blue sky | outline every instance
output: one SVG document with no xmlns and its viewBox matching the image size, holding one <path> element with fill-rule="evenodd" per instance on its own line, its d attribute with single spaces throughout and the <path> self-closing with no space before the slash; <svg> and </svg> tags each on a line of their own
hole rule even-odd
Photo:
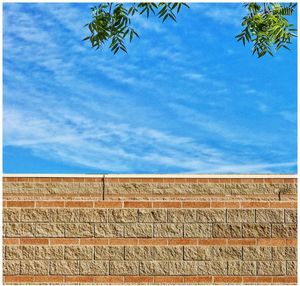
<svg viewBox="0 0 300 286">
<path fill-rule="evenodd" d="M 155 18 L 136 17 L 132 22 L 141 37 L 128 45 L 128 54 L 118 54 L 114 57 L 107 47 L 97 51 L 90 48 L 89 43 L 81 40 L 89 34 L 84 25 L 90 21 L 90 8 L 94 4 L 4 4 L 3 71 L 4 78 L 3 91 L 4 138 L 3 145 L 3 173 L 297 173 L 297 78 L 297 53 L 295 40 L 290 52 L 281 50 L 274 58 L 266 57 L 259 59 L 251 55 L 250 46 L 244 47 L 235 41 L 234 36 L 241 31 L 240 20 L 245 12 L 242 4 L 190 4 L 190 9 L 183 9 L 179 15 L 177 23 L 170 22 L 162 24 Z"/>
</svg>

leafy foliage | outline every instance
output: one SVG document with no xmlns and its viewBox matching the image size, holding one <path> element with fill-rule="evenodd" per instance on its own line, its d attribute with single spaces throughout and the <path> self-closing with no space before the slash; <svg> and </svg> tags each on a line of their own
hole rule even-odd
<svg viewBox="0 0 300 286">
<path fill-rule="evenodd" d="M 242 25 L 246 28 L 235 38 L 240 41 L 245 45 L 247 41 L 253 43 L 252 53 L 260 57 L 264 56 L 267 53 L 273 56 L 273 50 L 277 51 L 282 48 L 289 49 L 287 45 L 291 44 L 291 38 L 298 36 L 292 32 L 296 31 L 291 23 L 290 25 L 288 21 L 285 17 L 291 15 L 296 9 L 296 4 L 294 3 L 287 4 L 271 3 L 256 3 L 255 2 L 244 4 L 248 11 L 248 14 L 243 18 Z"/>
<path fill-rule="evenodd" d="M 91 34 L 83 39 L 91 42 L 92 47 L 98 49 L 103 46 L 106 42 L 110 41 L 109 49 L 115 54 L 120 50 L 127 53 L 127 50 L 125 44 L 126 39 L 131 42 L 135 37 L 139 37 L 139 35 L 131 25 L 131 17 L 135 14 L 146 14 L 147 18 L 152 14 L 159 17 L 164 22 L 169 18 L 176 22 L 176 15 L 179 13 L 182 6 L 188 7 L 188 5 L 183 3 L 133 3 L 128 4 L 116 3 L 102 3 L 97 6 L 92 8 L 92 15 L 93 19 L 92 22 L 87 25 Z"/>
<path fill-rule="evenodd" d="M 121 50 L 127 53 L 125 42 L 129 40 L 130 43 L 134 38 L 139 36 L 135 29 L 131 25 L 131 18 L 136 14 L 145 14 L 147 18 L 151 15 L 157 16 L 163 22 L 170 18 L 171 20 L 176 21 L 176 15 L 179 13 L 182 6 L 189 7 L 186 3 L 153 3 L 149 2 L 147 3 L 102 3 L 92 8 L 92 22 L 86 25 L 89 29 L 90 33 L 84 40 L 89 40 L 93 48 L 99 49 L 107 42 L 109 42 L 109 47 L 114 54 Z M 260 57 L 266 54 L 273 55 L 274 50 L 277 51 L 282 48 L 289 49 L 288 46 L 291 42 L 292 38 L 296 37 L 295 30 L 292 26 L 285 17 L 292 15 L 296 9 L 296 3 L 285 4 L 275 3 L 260 3 L 252 2 L 245 4 L 248 14 L 243 18 L 242 25 L 244 28 L 240 34 L 235 37 L 245 45 L 249 42 L 253 43 L 252 53 Z"/>
</svg>

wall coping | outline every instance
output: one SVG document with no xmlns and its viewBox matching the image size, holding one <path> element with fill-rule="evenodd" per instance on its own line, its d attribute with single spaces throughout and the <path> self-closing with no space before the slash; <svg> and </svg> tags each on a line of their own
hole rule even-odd
<svg viewBox="0 0 300 286">
<path fill-rule="evenodd" d="M 104 175 L 106 179 L 107 178 L 298 178 L 298 174 L 3 174 L 2 178 L 3 177 L 33 177 L 37 178 L 42 177 L 40 178 L 47 177 L 45 178 L 52 177 L 60 177 L 65 178 L 63 177 L 80 178 L 103 178 Z"/>
</svg>

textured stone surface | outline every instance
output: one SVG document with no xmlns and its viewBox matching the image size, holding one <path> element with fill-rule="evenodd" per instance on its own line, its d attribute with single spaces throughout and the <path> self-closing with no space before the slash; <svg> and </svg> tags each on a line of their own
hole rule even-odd
<svg viewBox="0 0 300 286">
<path fill-rule="evenodd" d="M 286 264 L 287 270 L 287 275 L 297 275 L 297 261 L 287 261 L 287 266 Z"/>
<path fill-rule="evenodd" d="M 184 260 L 210 260 L 211 258 L 211 248 L 209 247 L 190 246 L 189 246 L 184 246 Z"/>
<path fill-rule="evenodd" d="M 169 271 L 169 264 L 168 262 L 154 261 L 142 261 L 144 262 L 140 262 L 140 274 L 143 275 L 168 275 Z"/>
<path fill-rule="evenodd" d="M 155 224 L 154 227 L 154 237 L 183 237 L 183 224 L 182 224 L 162 223 L 160 224 Z"/>
<path fill-rule="evenodd" d="M 211 237 L 212 233 L 212 228 L 211 224 L 206 224 L 194 223 L 192 224 L 185 224 L 184 227 L 184 237 L 197 237 L 202 238 Z"/>
<path fill-rule="evenodd" d="M 31 260 L 35 259 L 35 247 L 33 246 L 5 246 L 5 259 L 12 260 L 24 260 L 31 259 Z"/>
<path fill-rule="evenodd" d="M 297 249 L 294 247 L 273 247 L 272 250 L 272 256 L 273 260 L 296 260 L 297 258 Z"/>
<path fill-rule="evenodd" d="M 144 223 L 138 223 L 134 224 L 133 223 L 129 224 L 125 224 L 124 233 L 125 237 L 153 237 L 153 226 L 152 224 Z"/>
<path fill-rule="evenodd" d="M 139 222 L 147 223 L 162 222 L 167 222 L 167 210 L 161 209 L 140 209 L 139 208 L 138 213 Z"/>
<path fill-rule="evenodd" d="M 273 224 L 272 227 L 272 237 L 292 238 L 296 238 L 297 236 L 297 226 L 294 224 Z"/>
<path fill-rule="evenodd" d="M 120 224 L 114 224 L 103 223 L 99 224 L 95 224 L 95 237 L 123 237 L 124 231 L 124 225 Z"/>
<path fill-rule="evenodd" d="M 78 275 L 79 273 L 79 262 L 77 261 L 70 261 L 72 260 L 67 261 L 63 260 L 64 261 L 51 261 L 50 264 L 50 274 L 53 275 Z"/>
<path fill-rule="evenodd" d="M 110 264 L 110 274 L 113 275 L 138 275 L 139 273 L 139 262 L 135 261 L 111 261 Z"/>
<path fill-rule="evenodd" d="M 226 210 L 222 210 L 216 209 L 218 210 L 212 209 L 200 209 L 202 210 L 197 210 L 197 222 L 225 222 L 226 220 Z"/>
<path fill-rule="evenodd" d="M 56 224 L 42 223 L 44 224 L 38 223 L 40 224 L 36 224 L 36 236 L 39 237 L 64 237 L 65 231 L 65 225 L 63 224 Z"/>
<path fill-rule="evenodd" d="M 64 247 L 62 246 L 36 246 L 35 249 L 35 259 L 42 260 L 46 259 L 49 260 L 63 260 L 64 258 Z"/>
<path fill-rule="evenodd" d="M 114 209 L 108 211 L 108 221 L 111 222 L 138 222 L 138 210 L 134 209 Z"/>
<path fill-rule="evenodd" d="M 134 261 L 141 260 L 153 260 L 154 258 L 154 248 L 150 246 L 133 246 L 131 247 L 125 247 L 125 259 L 128 260 L 136 260 Z"/>
<path fill-rule="evenodd" d="M 102 184 L 90 182 L 13 182 L 6 184 L 5 192 L 11 194 L 3 210 L 5 245 L 3 249 L 3 273 L 25 283 L 31 279 L 36 283 L 46 278 L 52 281 L 72 281 L 76 284 L 82 284 L 89 281 L 115 281 L 141 284 L 145 281 L 163 281 L 167 283 L 205 283 L 213 276 L 220 276 L 211 279 L 216 282 L 237 281 L 269 281 L 273 279 L 283 282 L 297 275 L 297 267 L 296 226 L 297 218 L 295 185 L 286 183 L 254 183 L 230 183 L 221 179 L 215 183 L 182 183 L 130 182 L 106 183 L 106 195 L 115 194 L 102 200 Z M 30 195 L 18 198 L 19 192 Z M 240 182 L 237 178 L 231 182 Z M 284 182 L 282 178 L 275 182 Z M 57 282 L 63 284 L 68 282 Z"/>
<path fill-rule="evenodd" d="M 20 261 L 4 261 L 3 264 L 3 274 L 6 275 L 18 275 L 20 272 Z"/>
<path fill-rule="evenodd" d="M 85 275 L 108 275 L 109 273 L 109 262 L 105 261 L 80 261 L 80 269 L 79 267 L 80 274 Z"/>
<path fill-rule="evenodd" d="M 35 224 L 25 223 L 5 223 L 4 226 L 4 236 L 7 237 L 34 237 L 35 235 L 35 228 L 36 228 Z"/>
<path fill-rule="evenodd" d="M 256 211 L 256 222 L 263 223 L 269 222 L 272 223 L 283 223 L 284 221 L 284 212 L 283 210 L 267 209 L 259 209 L 257 210 Z"/>
<path fill-rule="evenodd" d="M 50 218 L 52 222 L 61 223 L 70 223 L 79 222 L 79 210 L 77 209 L 69 209 L 65 208 L 63 209 L 52 209 L 50 210 L 50 214 L 51 218 Z"/>
<path fill-rule="evenodd" d="M 251 275 L 255 275 L 256 273 L 256 262 L 250 261 L 229 261 L 228 264 L 228 275 L 247 275 L 245 276 Z"/>
<path fill-rule="evenodd" d="M 80 209 L 79 212 L 79 221 L 82 222 L 106 222 L 107 220 L 107 210 L 97 209 Z"/>
<path fill-rule="evenodd" d="M 170 275 L 197 275 L 198 269 L 198 263 L 194 261 L 188 261 L 172 262 L 173 261 L 169 262 L 170 271 Z"/>
<path fill-rule="evenodd" d="M 247 222 L 255 222 L 255 210 L 245 209 L 228 209 L 227 212 L 227 221 L 232 223 Z"/>
<path fill-rule="evenodd" d="M 123 260 L 124 258 L 124 246 L 95 246 L 95 259 L 104 260 Z"/>
<path fill-rule="evenodd" d="M 20 222 L 20 209 L 17 209 L 11 208 L 9 209 L 3 209 L 3 221 L 6 222 Z"/>
<path fill-rule="evenodd" d="M 83 223 L 79 224 L 71 223 L 65 225 L 65 236 L 68 237 L 93 237 L 94 235 L 94 226 L 93 224 Z"/>
<path fill-rule="evenodd" d="M 251 238 L 262 237 L 271 237 L 271 225 L 269 224 L 261 223 L 257 224 L 259 223 L 255 224 L 244 224 L 243 227 L 243 236 L 248 238 L 253 237 Z"/>
<path fill-rule="evenodd" d="M 192 222 L 196 222 L 196 210 L 186 209 L 170 209 L 172 210 L 168 210 L 168 222 L 173 223 L 177 223 Z"/>
<path fill-rule="evenodd" d="M 243 249 L 243 259 L 246 260 L 271 260 L 272 258 L 272 248 L 270 247 L 260 247 L 244 246 Z"/>
<path fill-rule="evenodd" d="M 211 248 L 211 259 L 214 260 L 237 260 L 242 259 L 242 247 L 218 247 L 216 246 Z"/>
<path fill-rule="evenodd" d="M 227 261 L 205 261 L 199 261 L 198 264 L 198 274 L 201 275 L 227 275 Z"/>
<path fill-rule="evenodd" d="M 48 275 L 49 271 L 49 261 L 21 261 L 21 275 Z"/>
<path fill-rule="evenodd" d="M 243 237 L 242 236 L 242 228 L 241 224 L 234 224 L 230 223 L 232 224 L 213 224 L 212 231 L 213 238 L 214 237 L 235 238 Z"/>
<path fill-rule="evenodd" d="M 183 256 L 183 247 L 181 246 L 156 246 L 158 247 L 153 247 L 153 256 L 154 260 L 164 260 L 168 261 L 175 260 L 181 260 Z"/>
<path fill-rule="evenodd" d="M 286 271 L 286 262 L 284 261 L 258 261 L 257 264 L 257 275 L 285 275 Z"/>
<path fill-rule="evenodd" d="M 297 211 L 292 209 L 290 210 L 291 209 L 286 209 L 285 212 L 285 222 L 288 223 L 297 223 Z"/>
<path fill-rule="evenodd" d="M 49 222 L 50 220 L 50 214 L 48 210 L 46 209 L 22 209 L 21 212 L 21 221 L 24 222 Z"/>
<path fill-rule="evenodd" d="M 65 246 L 65 259 L 68 260 L 86 260 L 93 259 L 94 255 L 94 250 L 93 246 Z"/>
</svg>

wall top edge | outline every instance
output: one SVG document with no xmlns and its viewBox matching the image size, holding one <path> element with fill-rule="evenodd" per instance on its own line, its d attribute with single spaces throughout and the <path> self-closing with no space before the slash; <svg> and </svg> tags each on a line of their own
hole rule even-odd
<svg viewBox="0 0 300 286">
<path fill-rule="evenodd" d="M 101 178 L 105 175 L 106 178 L 296 178 L 299 176 L 295 174 L 3 174 L 3 177 L 35 177 L 40 178 L 57 177 L 80 178 Z"/>
</svg>

